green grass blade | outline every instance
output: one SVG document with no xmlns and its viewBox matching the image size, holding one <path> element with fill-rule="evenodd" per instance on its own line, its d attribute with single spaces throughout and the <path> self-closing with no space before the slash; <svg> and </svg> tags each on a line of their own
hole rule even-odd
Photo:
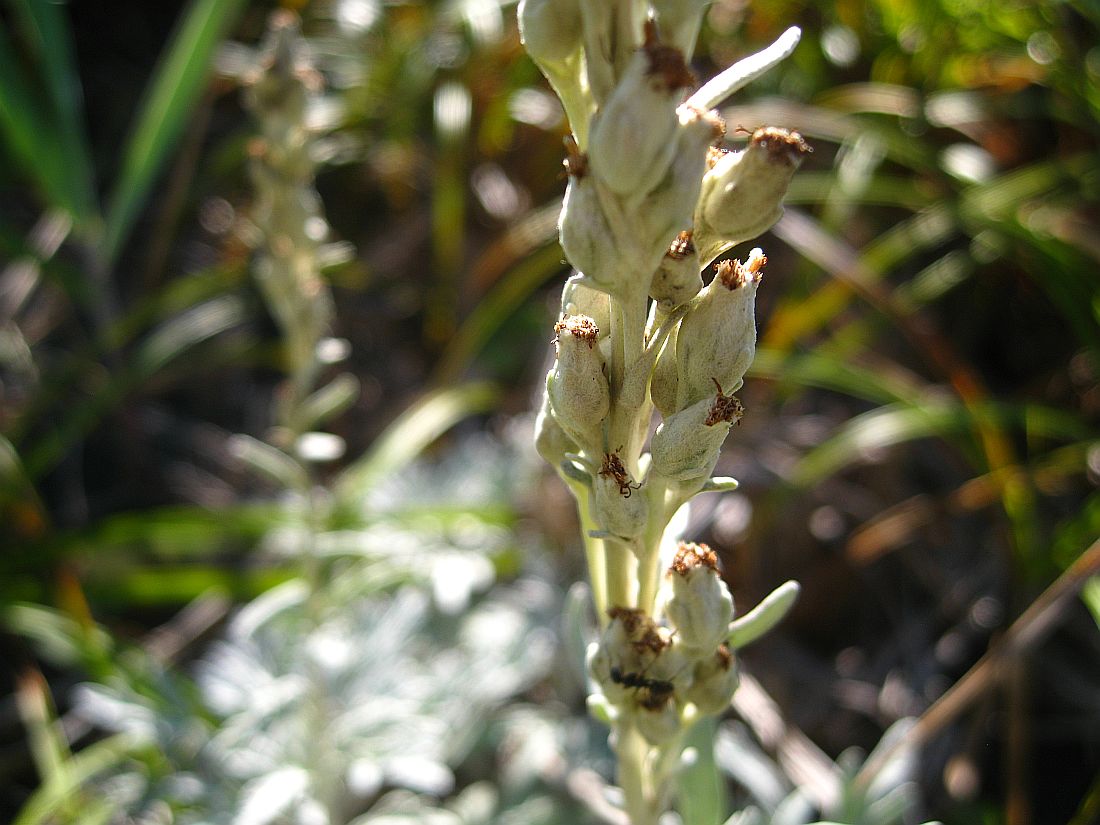
<svg viewBox="0 0 1100 825">
<path fill-rule="evenodd" d="M 244 0 L 192 0 L 176 30 L 157 69 L 124 150 L 121 171 L 110 198 L 102 253 L 109 265 L 114 263 L 167 156 L 177 141 L 189 115 L 205 87 L 216 49 L 245 6 Z"/>
<path fill-rule="evenodd" d="M 887 404 L 896 402 L 917 403 L 926 388 L 915 382 L 901 369 L 889 369 L 879 365 L 861 365 L 827 353 L 810 353 L 789 355 L 777 349 L 761 348 L 757 352 L 749 373 L 751 377 L 770 379 L 781 384 L 826 389 L 879 404 Z"/>
<path fill-rule="evenodd" d="M 52 817 L 68 805 L 76 801 L 83 788 L 96 776 L 109 770 L 122 762 L 135 751 L 136 745 L 130 734 L 118 734 L 94 744 L 76 754 L 66 762 L 66 770 L 59 776 L 45 782 L 31 796 L 14 820 L 13 825 L 33 825 L 53 821 Z"/>
<path fill-rule="evenodd" d="M 83 105 L 81 88 L 76 66 L 74 41 L 62 4 L 32 0 L 15 0 L 13 4 L 26 42 L 36 57 L 45 85 L 61 154 L 59 159 L 72 202 L 73 215 L 78 224 L 84 224 L 96 213 L 94 172 L 86 130 L 83 123 Z"/>
<path fill-rule="evenodd" d="M 106 631 L 96 624 L 86 628 L 76 619 L 60 610 L 26 602 L 18 602 L 0 609 L 0 624 L 9 632 L 23 637 L 31 642 L 37 655 L 56 666 L 73 669 L 81 668 L 90 661 L 108 657 L 112 647 L 112 641 Z"/>
<path fill-rule="evenodd" d="M 49 205 L 74 215 L 78 215 L 77 198 L 72 190 L 72 182 L 68 176 L 58 128 L 43 100 L 24 71 L 5 27 L 0 26 L 0 130 L 15 165 L 31 176 L 41 195 Z"/>
<path fill-rule="evenodd" d="M 432 378 L 435 385 L 441 386 L 455 383 L 504 323 L 518 310 L 534 291 L 552 276 L 561 272 L 564 267 L 560 245 L 549 242 L 557 237 L 556 221 L 560 206 L 554 204 L 532 212 L 507 234 L 502 252 L 516 261 L 477 305 L 448 342 Z"/>
<path fill-rule="evenodd" d="M 35 480 L 48 471 L 73 444 L 93 428 L 103 415 L 120 403 L 126 396 L 176 360 L 184 353 L 239 325 L 246 318 L 245 307 L 235 295 L 225 295 L 196 306 L 165 323 L 150 333 L 137 349 L 128 367 L 112 375 L 96 389 L 95 393 L 69 406 L 56 426 L 25 452 L 24 461 L 28 478 Z"/>
<path fill-rule="evenodd" d="M 381 479 L 399 470 L 457 422 L 470 415 L 491 409 L 498 396 L 497 388 L 485 383 L 472 383 L 431 392 L 422 398 L 387 428 L 364 456 L 345 470 L 336 484 L 337 498 L 345 502 L 355 501 Z"/>
<path fill-rule="evenodd" d="M 793 485 L 804 487 L 812 486 L 854 462 L 870 451 L 925 437 L 949 438 L 977 433 L 981 427 L 991 424 L 1019 427 L 1028 437 L 1080 440 L 1091 436 L 1078 417 L 1056 409 L 1032 406 L 985 403 L 970 408 L 955 400 L 929 400 L 916 405 L 895 404 L 881 407 L 852 419 L 835 435 L 804 456 L 794 468 L 789 479 Z"/>
</svg>

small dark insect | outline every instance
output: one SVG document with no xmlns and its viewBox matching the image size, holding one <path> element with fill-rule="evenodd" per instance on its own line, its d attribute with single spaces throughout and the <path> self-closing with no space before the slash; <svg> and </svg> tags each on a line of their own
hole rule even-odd
<svg viewBox="0 0 1100 825">
<path fill-rule="evenodd" d="M 605 453 L 599 475 L 604 476 L 610 475 L 618 485 L 620 494 L 625 498 L 629 498 L 634 490 L 640 489 L 641 484 L 630 482 L 626 469 L 617 452 Z"/>
<path fill-rule="evenodd" d="M 652 678 L 646 676 L 642 673 L 628 672 L 624 673 L 620 667 L 614 666 L 610 669 L 611 681 L 624 687 L 647 691 L 644 698 L 640 700 L 640 704 L 648 710 L 659 710 L 664 706 L 674 693 L 674 686 L 671 681 Z"/>
</svg>

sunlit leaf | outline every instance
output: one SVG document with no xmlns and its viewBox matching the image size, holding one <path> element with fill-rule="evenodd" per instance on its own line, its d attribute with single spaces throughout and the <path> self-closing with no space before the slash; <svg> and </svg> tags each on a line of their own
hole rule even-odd
<svg viewBox="0 0 1100 825">
<path fill-rule="evenodd" d="M 168 155 L 175 145 L 195 104 L 205 87 L 212 68 L 215 51 L 246 5 L 244 0 L 192 0 L 184 11 L 150 83 L 123 151 L 121 171 L 110 196 L 102 254 L 109 263 L 115 261 Z"/>
<path fill-rule="evenodd" d="M 336 488 L 339 498 L 348 501 L 359 499 L 374 485 L 383 478 L 398 471 L 457 422 L 470 415 L 489 410 L 497 397 L 497 390 L 488 384 L 476 383 L 438 390 L 423 397 L 386 429 L 362 458 L 347 468 L 338 480 Z"/>
</svg>

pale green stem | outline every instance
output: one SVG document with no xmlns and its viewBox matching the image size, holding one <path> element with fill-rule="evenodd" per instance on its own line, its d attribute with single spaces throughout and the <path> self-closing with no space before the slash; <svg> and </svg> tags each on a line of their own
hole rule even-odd
<svg viewBox="0 0 1100 825">
<path fill-rule="evenodd" d="M 642 550 L 639 560 L 639 588 L 638 607 L 652 616 L 660 580 L 660 550 L 668 520 L 668 511 L 665 504 L 666 494 L 666 484 L 663 478 L 651 473 L 647 486 L 650 503 L 650 515 L 646 530 L 642 538 Z"/>
<path fill-rule="evenodd" d="M 608 365 L 612 409 L 610 418 L 611 422 L 609 438 L 617 436 L 617 421 L 621 407 L 621 392 L 627 359 L 627 318 L 623 301 L 614 295 L 610 295 L 612 349 Z M 608 451 L 616 450 L 621 446 L 616 442 L 608 445 Z"/>
<path fill-rule="evenodd" d="M 588 489 L 581 483 L 563 476 L 577 503 L 580 526 L 584 543 L 594 605 L 601 628 L 608 623 L 607 610 L 609 606 L 606 553 L 605 543 L 600 539 L 593 538 L 589 532 L 600 529 L 592 517 L 589 505 Z"/>
<path fill-rule="evenodd" d="M 634 606 L 636 597 L 637 562 L 633 552 L 629 547 L 617 541 L 604 542 L 606 561 L 607 598 L 609 606 L 629 607 Z"/>
<path fill-rule="evenodd" d="M 639 469 L 638 462 L 642 447 L 638 426 L 639 418 L 643 416 L 648 420 L 651 410 L 646 401 L 646 383 L 648 375 L 636 375 L 645 353 L 645 329 L 647 317 L 646 291 L 636 288 L 622 297 L 612 296 L 612 334 L 616 336 L 612 358 L 612 405 L 608 438 L 610 451 L 622 448 L 622 460 L 633 475 L 637 476 Z"/>
<path fill-rule="evenodd" d="M 654 804 L 654 791 L 647 764 L 650 749 L 649 745 L 633 725 L 625 721 L 618 726 L 616 750 L 618 758 L 618 781 L 624 795 L 624 806 L 632 825 L 657 825 L 658 813 Z"/>
</svg>

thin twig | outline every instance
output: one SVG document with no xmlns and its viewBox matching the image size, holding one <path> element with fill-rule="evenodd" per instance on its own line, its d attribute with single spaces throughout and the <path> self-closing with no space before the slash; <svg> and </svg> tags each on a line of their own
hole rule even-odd
<svg viewBox="0 0 1100 825">
<path fill-rule="evenodd" d="M 738 688 L 733 697 L 733 707 L 768 751 L 774 753 L 785 772 L 797 785 L 808 793 L 820 809 L 830 809 L 840 798 L 840 780 L 838 770 L 830 758 L 798 728 L 784 719 L 778 706 L 759 683 L 750 675 L 742 671 Z"/>
<path fill-rule="evenodd" d="M 1007 663 L 1021 656 L 1044 640 L 1061 620 L 1070 602 L 1089 578 L 1100 573 L 1100 540 L 1097 540 L 1032 603 L 1005 633 L 967 673 L 925 711 L 905 737 L 864 765 L 857 776 L 856 783 L 865 786 L 886 763 L 902 748 L 920 748 L 967 709 L 972 703 L 1004 678 Z"/>
</svg>

